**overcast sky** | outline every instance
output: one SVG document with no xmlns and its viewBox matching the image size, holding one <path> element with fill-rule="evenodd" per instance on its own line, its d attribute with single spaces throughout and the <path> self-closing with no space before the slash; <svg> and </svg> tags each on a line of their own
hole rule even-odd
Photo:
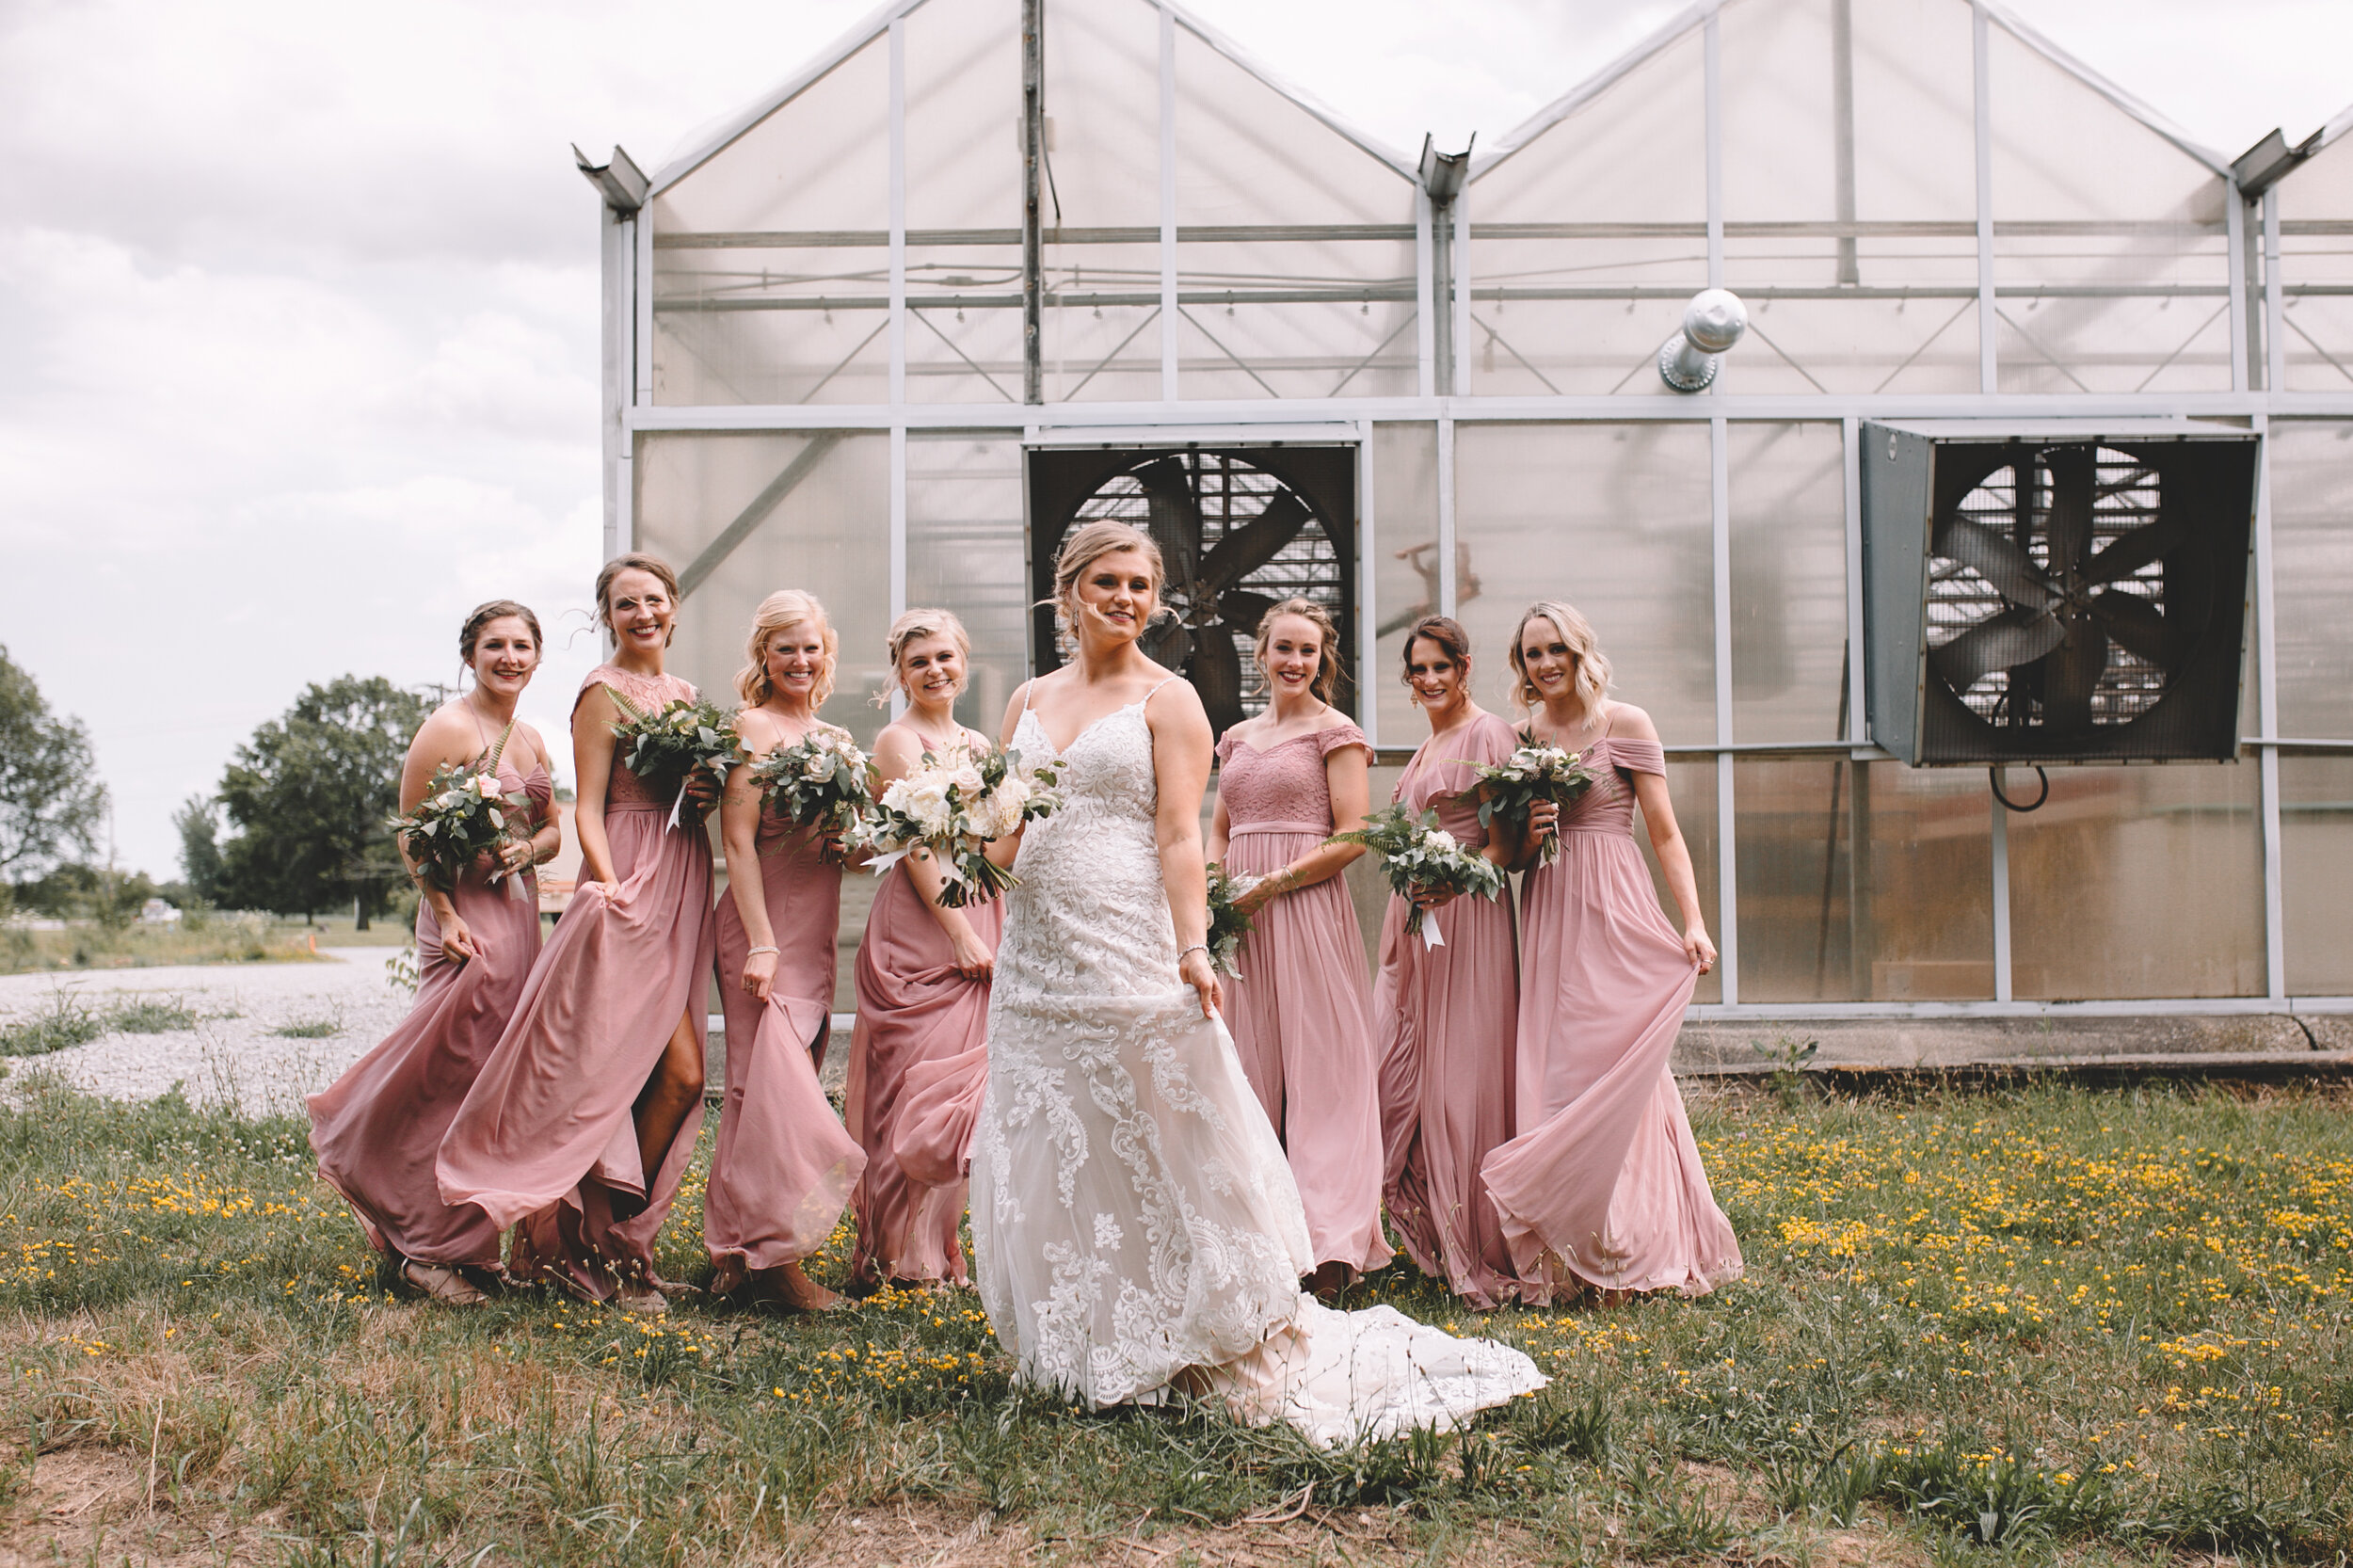
<svg viewBox="0 0 2353 1568">
<path fill-rule="evenodd" d="M 172 808 L 215 782 L 231 749 L 308 682 L 350 671 L 414 682 L 455 678 L 455 625 L 474 601 L 505 593 L 538 607 L 556 648 L 525 706 L 557 747 L 571 689 L 595 658 L 584 614 L 598 555 L 596 198 L 570 167 L 570 141 L 599 154 L 618 141 L 650 169 L 690 129 L 760 93 L 869 10 L 868 0 L 667 0 L 663 4 L 420 1 L 396 8 L 198 0 L 0 0 L 0 640 L 57 706 L 88 723 L 114 799 L 120 864 L 176 875 Z M 1194 8 L 1284 73 L 1400 149 L 1496 136 L 1642 34 L 1674 8 L 1623 0 L 1194 0 Z M 2326 0 L 2016 0 L 2020 14 L 2228 156 L 2280 123 L 2295 140 L 2353 99 L 2353 5 Z"/>
</svg>

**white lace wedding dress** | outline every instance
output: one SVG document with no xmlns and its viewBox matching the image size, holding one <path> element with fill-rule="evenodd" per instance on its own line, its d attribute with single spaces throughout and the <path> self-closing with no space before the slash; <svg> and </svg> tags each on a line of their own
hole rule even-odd
<svg viewBox="0 0 2353 1568">
<path fill-rule="evenodd" d="M 1301 1201 L 1282 1152 L 1222 1022 L 1203 1020 L 1196 993 L 1177 978 L 1177 952 L 1156 847 L 1153 744 L 1142 701 L 1090 725 L 1063 755 L 1062 809 L 1028 827 L 1008 902 L 989 1006 L 989 1074 L 972 1152 L 970 1196 L 979 1289 L 997 1336 L 1027 1379 L 1094 1407 L 1158 1402 L 1188 1368 L 1247 1421 L 1288 1420 L 1322 1445 L 1388 1435 L 1412 1426 L 1447 1427 L 1546 1382 L 1525 1354 L 1487 1340 L 1456 1338 L 1384 1306 L 1347 1314 L 1324 1308 L 1298 1288 L 1313 1260 Z M 1035 713 L 1023 712 L 1014 747 L 1036 758 L 1053 747 Z"/>
</svg>

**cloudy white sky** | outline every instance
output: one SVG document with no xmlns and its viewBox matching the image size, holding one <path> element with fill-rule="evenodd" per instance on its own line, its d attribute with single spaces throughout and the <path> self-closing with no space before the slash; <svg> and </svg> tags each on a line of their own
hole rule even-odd
<svg viewBox="0 0 2353 1568">
<path fill-rule="evenodd" d="M 295 0 L 0 0 L 0 643 L 91 730 L 116 804 L 117 852 L 124 867 L 177 873 L 171 808 L 216 780 L 231 748 L 310 681 L 351 671 L 414 682 L 455 677 L 454 626 L 473 601 L 507 593 L 537 605 L 558 648 L 525 713 L 555 729 L 594 651 L 583 613 L 598 559 L 596 198 L 572 169 L 567 145 L 627 147 L 649 168 L 691 128 L 760 92 L 866 12 L 870 0 L 474 0 L 357 8 Z M 1673 8 L 1641 0 L 1193 0 L 1194 8 L 1292 78 L 1398 147 L 1495 136 L 1624 47 Z M 2281 124 L 2295 140 L 2353 99 L 2353 6 L 2328 0 L 2014 0 L 2027 20 L 2229 155 Z"/>
</svg>

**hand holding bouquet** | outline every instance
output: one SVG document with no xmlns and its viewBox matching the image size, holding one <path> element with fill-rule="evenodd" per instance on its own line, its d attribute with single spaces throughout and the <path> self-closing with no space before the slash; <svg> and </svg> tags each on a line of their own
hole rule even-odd
<svg viewBox="0 0 2353 1568">
<path fill-rule="evenodd" d="M 959 745 L 940 754 L 925 751 L 919 770 L 889 784 L 859 827 L 858 844 L 878 854 L 872 867 L 879 874 L 918 848 L 929 851 L 944 876 L 938 903 L 946 908 L 990 901 L 1018 882 L 1012 872 L 986 858 L 984 843 L 1018 831 L 1029 820 L 1048 816 L 1061 803 L 1051 789 L 1057 778 L 1052 764 L 1031 770 L 1018 753 L 995 745 L 978 754 Z"/>
<path fill-rule="evenodd" d="M 445 764 L 436 770 L 415 811 L 390 819 L 390 825 L 423 882 L 451 892 L 482 855 L 492 855 L 495 868 L 489 875 L 493 885 L 510 872 L 497 857 L 505 844 L 520 838 L 529 814 L 526 795 L 502 792 L 497 780 L 497 768 L 511 725 L 481 768 Z M 526 897 L 519 875 L 510 883 L 518 898 Z"/>
<path fill-rule="evenodd" d="M 845 840 L 873 808 L 870 760 L 846 735 L 822 728 L 813 728 L 799 741 L 765 754 L 749 763 L 750 774 L 776 813 L 800 827 L 813 829 L 828 842 Z M 828 847 L 826 859 L 838 859 L 837 852 Z"/>
<path fill-rule="evenodd" d="M 1399 802 L 1369 814 L 1364 828 L 1334 835 L 1326 842 L 1358 843 L 1383 857 L 1391 888 L 1411 903 L 1417 894 L 1435 892 L 1455 895 L 1474 893 L 1493 899 L 1499 895 L 1504 886 L 1503 872 L 1491 860 L 1461 844 L 1451 834 L 1438 827 L 1434 809 L 1417 817 Z M 1435 924 L 1425 922 L 1426 910 L 1414 902 L 1405 927 L 1407 934 L 1420 934 L 1427 949 L 1445 945 Z"/>
<path fill-rule="evenodd" d="M 1594 781 L 1595 776 L 1575 755 L 1559 746 L 1537 742 L 1531 731 L 1521 731 L 1517 749 L 1501 764 L 1464 763 L 1473 768 L 1481 782 L 1462 796 L 1465 803 L 1483 791 L 1485 797 L 1478 806 L 1481 827 L 1491 827 L 1497 819 L 1515 825 L 1523 834 L 1536 804 L 1548 801 L 1564 812 Z M 1559 853 L 1560 838 L 1557 830 L 1546 835 L 1539 849 L 1539 863 L 1549 863 Z"/>
<path fill-rule="evenodd" d="M 707 773 L 722 787 L 732 768 L 745 758 L 736 731 L 733 713 L 706 700 L 674 699 L 648 714 L 616 688 L 607 684 L 606 690 L 624 717 L 613 727 L 626 767 L 653 789 L 676 792 L 669 825 L 679 825 L 688 782 L 699 773 Z"/>
<path fill-rule="evenodd" d="M 1239 907 L 1238 903 L 1260 879 L 1250 876 L 1234 877 L 1217 861 L 1207 866 L 1208 919 L 1206 940 L 1213 968 L 1239 979 L 1237 961 L 1239 950 L 1252 930 L 1253 917 Z"/>
</svg>

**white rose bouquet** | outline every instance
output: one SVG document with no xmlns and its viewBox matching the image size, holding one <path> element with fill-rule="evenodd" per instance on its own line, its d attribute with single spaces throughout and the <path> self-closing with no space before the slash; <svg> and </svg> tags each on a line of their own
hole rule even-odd
<svg viewBox="0 0 2353 1568">
<path fill-rule="evenodd" d="M 527 795 L 501 792 L 497 777 L 498 763 L 513 729 L 511 724 L 479 767 L 444 765 L 434 772 L 424 796 L 413 813 L 390 819 L 390 825 L 421 880 L 451 892 L 483 854 L 494 855 L 504 843 L 524 834 L 529 820 Z M 509 873 L 494 860 L 490 879 L 493 885 Z M 519 875 L 509 883 L 518 898 L 526 897 Z"/>
<path fill-rule="evenodd" d="M 824 836 L 847 838 L 873 807 L 871 760 L 845 735 L 818 727 L 791 745 L 779 747 L 750 762 L 749 771 L 776 814 L 804 828 L 813 828 Z"/>
<path fill-rule="evenodd" d="M 684 785 L 698 771 L 708 771 L 722 788 L 732 768 L 745 759 L 732 712 L 706 700 L 673 699 L 652 713 L 643 711 L 616 687 L 605 687 L 623 717 L 612 729 L 621 743 L 625 766 L 652 789 L 675 792 L 669 825 L 678 826 L 685 796 Z"/>
<path fill-rule="evenodd" d="M 929 851 L 943 874 L 940 904 L 952 908 L 992 900 L 1018 882 L 1010 871 L 986 859 L 984 844 L 1017 831 L 1030 820 L 1047 816 L 1059 807 L 1054 764 L 1027 768 L 1020 754 L 995 745 L 977 755 L 966 747 L 952 747 L 939 754 L 925 751 L 920 768 L 887 787 L 857 830 L 857 845 L 875 854 L 873 868 L 879 874 L 918 848 Z"/>
<path fill-rule="evenodd" d="M 1238 954 L 1251 931 L 1254 918 L 1241 909 L 1237 902 L 1261 879 L 1248 874 L 1235 876 L 1222 863 L 1212 861 L 1207 867 L 1208 917 L 1206 939 L 1213 968 L 1239 979 Z"/>
<path fill-rule="evenodd" d="M 1483 791 L 1478 808 L 1481 826 L 1490 827 L 1499 819 L 1524 827 L 1538 801 L 1552 801 L 1563 813 L 1594 782 L 1595 775 L 1575 755 L 1559 746 L 1538 743 L 1530 731 L 1521 731 L 1517 747 L 1502 764 L 1464 763 L 1473 768 L 1481 782 L 1460 796 L 1466 804 Z M 1559 853 L 1561 837 L 1557 831 L 1546 835 L 1539 854 L 1540 863 L 1549 863 Z"/>
<path fill-rule="evenodd" d="M 1368 814 L 1365 827 L 1334 835 L 1325 841 L 1361 844 L 1383 857 L 1386 875 L 1394 891 L 1411 901 L 1417 889 L 1497 898 L 1506 883 L 1502 871 L 1484 856 L 1462 845 L 1451 834 L 1438 827 L 1434 809 L 1416 817 L 1400 802 Z M 1407 935 L 1420 934 L 1427 949 L 1445 945 L 1435 925 L 1425 921 L 1425 909 L 1413 904 L 1405 927 Z"/>
</svg>

